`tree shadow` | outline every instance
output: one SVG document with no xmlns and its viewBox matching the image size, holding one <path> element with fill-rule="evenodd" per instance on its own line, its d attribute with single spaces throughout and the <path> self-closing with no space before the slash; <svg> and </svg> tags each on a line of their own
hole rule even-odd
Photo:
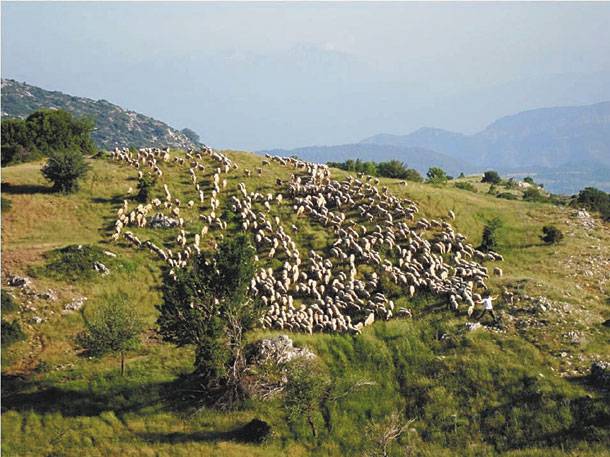
<svg viewBox="0 0 610 457">
<path fill-rule="evenodd" d="M 4 193 L 14 195 L 48 194 L 54 193 L 53 187 L 49 186 L 45 186 L 37 184 L 20 184 L 2 183 L 2 187 L 1 191 L 4 195 Z"/>
<path fill-rule="evenodd" d="M 184 432 L 160 433 L 137 433 L 137 436 L 143 440 L 149 442 L 169 444 L 174 444 L 192 442 L 200 442 L 204 441 L 208 442 L 229 441 L 246 441 L 241 438 L 240 431 L 241 427 L 234 430 L 222 432 L 216 432 L 212 431 L 206 432 L 194 432 L 190 433 Z"/>
</svg>

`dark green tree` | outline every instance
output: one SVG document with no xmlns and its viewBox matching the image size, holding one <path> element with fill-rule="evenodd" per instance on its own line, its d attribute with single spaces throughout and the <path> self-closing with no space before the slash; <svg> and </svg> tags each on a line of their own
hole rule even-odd
<svg viewBox="0 0 610 457">
<path fill-rule="evenodd" d="M 138 191 L 136 198 L 139 202 L 144 203 L 148 202 L 151 196 L 151 194 L 156 183 L 156 176 L 149 173 L 145 173 L 138 181 L 137 187 Z"/>
<path fill-rule="evenodd" d="M 85 177 L 90 167 L 87 165 L 81 152 L 75 149 L 65 149 L 67 150 L 54 151 L 50 153 L 47 163 L 42 167 L 41 171 L 44 177 L 53 183 L 54 190 L 66 193 L 75 192 L 79 187 L 79 180 Z"/>
<path fill-rule="evenodd" d="M 377 171 L 379 176 L 391 178 L 402 179 L 406 179 L 407 175 L 407 168 L 404 163 L 397 160 L 390 160 L 392 161 L 382 162 L 377 165 Z"/>
<path fill-rule="evenodd" d="M 579 207 L 592 211 L 598 211 L 605 220 L 610 220 L 610 194 L 593 187 L 587 187 L 579 192 L 572 204 Z"/>
<path fill-rule="evenodd" d="M 543 226 L 542 230 L 543 234 L 540 236 L 541 240 L 547 244 L 554 244 L 558 243 L 562 240 L 564 236 L 562 232 L 556 227 L 552 225 Z"/>
<path fill-rule="evenodd" d="M 479 249 L 485 252 L 493 250 L 497 250 L 498 245 L 497 234 L 498 230 L 502 225 L 502 221 L 496 217 L 488 221 L 488 223 L 484 226 L 482 236 L 482 241 Z"/>
<path fill-rule="evenodd" d="M 163 303 L 158 307 L 160 314 L 158 319 L 159 331 L 164 340 L 180 346 L 195 345 L 195 373 L 203 379 L 213 402 L 220 407 L 232 407 L 245 397 L 241 382 L 246 365 L 244 351 L 244 334 L 255 327 L 262 313 L 261 303 L 249 296 L 249 286 L 255 270 L 255 251 L 246 235 L 239 235 L 223 242 L 214 256 L 202 254 L 194 258 L 188 267 L 175 271 L 175 280 L 168 273 L 163 284 Z"/>
<path fill-rule="evenodd" d="M 485 172 L 481 182 L 486 183 L 494 184 L 498 184 L 501 182 L 501 178 L 497 171 L 490 170 Z"/>
<path fill-rule="evenodd" d="M 27 133 L 34 147 L 46 155 L 54 151 L 70 148 L 71 149 L 77 149 L 84 154 L 90 154 L 95 152 L 95 145 L 91 137 L 91 133 L 94 127 L 94 122 L 86 118 L 74 118 L 69 112 L 62 110 L 41 109 L 33 113 L 26 119 Z"/>
<path fill-rule="evenodd" d="M 444 184 L 447 182 L 448 178 L 447 174 L 442 168 L 438 167 L 430 167 L 427 173 L 427 182 L 434 184 Z"/>
<path fill-rule="evenodd" d="M 85 324 L 85 330 L 76 336 L 76 343 L 92 355 L 98 357 L 110 353 L 119 353 L 121 361 L 121 375 L 124 375 L 125 367 L 124 361 L 126 352 L 137 348 L 139 341 L 139 336 L 143 328 L 143 323 L 128 302 L 126 294 L 120 293 L 112 295 L 105 295 L 102 302 L 95 308 L 90 316 L 84 314 Z"/>
</svg>

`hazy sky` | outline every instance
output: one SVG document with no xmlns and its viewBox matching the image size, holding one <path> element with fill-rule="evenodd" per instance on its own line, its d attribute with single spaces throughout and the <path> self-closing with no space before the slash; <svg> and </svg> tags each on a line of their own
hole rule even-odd
<svg viewBox="0 0 610 457">
<path fill-rule="evenodd" d="M 2 76 L 79 96 L 104 99 L 157 118 L 177 128 L 191 127 L 211 146 L 253 149 L 353 142 L 376 133 L 405 133 L 425 125 L 472 133 L 499 117 L 535 107 L 592 103 L 610 99 L 610 3 L 140 3 L 14 3 L 2 1 Z"/>
</svg>

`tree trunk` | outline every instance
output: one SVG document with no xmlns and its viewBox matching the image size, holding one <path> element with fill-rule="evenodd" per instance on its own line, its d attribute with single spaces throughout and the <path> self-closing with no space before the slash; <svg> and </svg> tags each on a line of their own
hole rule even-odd
<svg viewBox="0 0 610 457">
<path fill-rule="evenodd" d="M 312 432 L 314 438 L 317 438 L 317 431 L 312 416 L 308 414 L 307 416 L 307 420 L 311 428 Z"/>
<path fill-rule="evenodd" d="M 121 376 L 124 376 L 125 367 L 124 364 L 124 353 L 122 350 L 120 354 L 121 358 Z"/>
</svg>

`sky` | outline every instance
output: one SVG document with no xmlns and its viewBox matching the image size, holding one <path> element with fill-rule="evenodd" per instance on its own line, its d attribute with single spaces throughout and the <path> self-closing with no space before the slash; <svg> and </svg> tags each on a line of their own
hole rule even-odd
<svg viewBox="0 0 610 457">
<path fill-rule="evenodd" d="M 177 128 L 189 127 L 199 133 L 203 141 L 215 147 L 254 150 L 355 142 L 378 133 L 406 134 L 420 127 L 436 127 L 467 133 L 477 132 L 499 117 L 538 107 L 588 104 L 610 99 L 610 3 L 144 3 L 1 2 L 2 30 L 1 76 L 74 95 L 106 100 L 161 120 Z"/>
</svg>

